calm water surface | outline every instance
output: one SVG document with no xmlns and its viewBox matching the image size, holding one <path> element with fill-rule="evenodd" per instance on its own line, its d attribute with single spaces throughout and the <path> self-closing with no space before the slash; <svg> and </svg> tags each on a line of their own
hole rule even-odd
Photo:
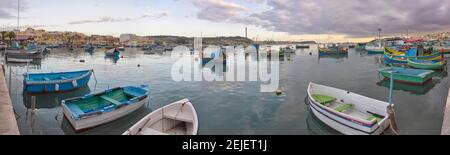
<svg viewBox="0 0 450 155">
<path fill-rule="evenodd" d="M 274 93 L 263 93 L 259 91 L 261 82 L 174 82 L 171 77 L 171 67 L 178 60 L 166 55 L 146 55 L 140 49 L 127 49 L 122 53 L 123 57 L 117 60 L 105 57 L 101 49 L 91 54 L 80 49 L 70 52 L 64 49 L 55 49 L 42 60 L 29 65 L 10 64 L 12 73 L 11 89 L 12 97 L 21 134 L 121 134 L 140 119 L 152 111 L 170 103 L 187 97 L 195 105 L 199 118 L 199 134 L 205 135 L 216 134 L 260 134 L 303 135 L 314 134 L 325 135 L 338 133 L 321 122 L 310 112 L 305 103 L 306 91 L 309 81 L 351 91 L 380 100 L 386 101 L 389 93 L 389 83 L 382 80 L 378 74 L 377 69 L 385 66 L 382 61 L 382 55 L 369 55 L 363 51 L 350 50 L 349 54 L 344 56 L 319 56 L 315 47 L 310 50 L 297 50 L 295 54 L 286 55 L 280 63 L 280 86 L 284 91 L 284 95 L 278 96 Z M 75 133 L 70 125 L 63 115 L 60 105 L 60 100 L 100 91 L 109 88 L 126 85 L 139 85 L 148 83 L 151 87 L 150 99 L 147 104 L 133 113 L 115 121 L 81 133 Z M 398 84 L 394 93 L 394 101 L 396 105 L 396 112 L 399 129 L 401 134 L 439 134 L 441 129 L 444 108 L 449 86 L 447 72 L 436 72 L 434 79 L 431 83 L 424 86 L 414 86 Z M 37 110 L 32 114 L 30 102 L 31 96 L 23 92 L 23 73 L 30 72 L 51 72 L 87 69 L 93 68 L 96 74 L 91 79 L 89 86 L 75 91 L 56 94 L 45 94 L 36 96 Z M 257 60 L 254 55 L 238 57 L 238 61 L 252 62 Z M 9 76 L 9 68 L 6 64 L 6 75 Z"/>
</svg>

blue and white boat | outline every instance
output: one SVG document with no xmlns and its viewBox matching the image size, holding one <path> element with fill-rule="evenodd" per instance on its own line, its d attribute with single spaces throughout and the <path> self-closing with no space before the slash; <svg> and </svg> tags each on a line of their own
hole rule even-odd
<svg viewBox="0 0 450 155">
<path fill-rule="evenodd" d="M 150 91 L 149 86 L 145 85 L 139 86 L 128 86 L 109 89 L 99 93 L 86 95 L 82 97 L 64 100 L 62 102 L 63 111 L 64 115 L 68 120 L 72 126 L 76 131 L 84 130 L 98 126 L 115 120 L 131 113 L 143 106 L 147 102 Z"/>
<path fill-rule="evenodd" d="M 55 73 L 38 73 L 24 74 L 24 91 L 27 91 L 29 93 L 45 93 L 58 92 L 69 91 L 77 89 L 84 86 L 88 83 L 93 72 L 93 70 L 84 70 L 80 71 L 63 72 Z"/>
</svg>

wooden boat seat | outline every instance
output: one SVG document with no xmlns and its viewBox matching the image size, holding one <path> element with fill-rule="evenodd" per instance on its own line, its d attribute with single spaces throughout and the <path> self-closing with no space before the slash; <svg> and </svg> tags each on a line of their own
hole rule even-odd
<svg viewBox="0 0 450 155">
<path fill-rule="evenodd" d="M 154 129 L 152 128 L 144 128 L 140 133 L 143 135 L 168 135 L 168 134 Z"/>
<path fill-rule="evenodd" d="M 317 94 L 313 94 L 312 96 L 316 102 L 318 102 L 323 105 L 329 105 L 330 103 L 335 101 L 337 99 L 334 97 L 323 95 Z"/>
<path fill-rule="evenodd" d="M 65 80 L 70 79 L 64 76 L 60 76 L 61 79 Z"/>
<path fill-rule="evenodd" d="M 334 109 L 337 111 L 343 113 L 351 109 L 353 106 L 352 104 L 343 104 Z"/>
<path fill-rule="evenodd" d="M 116 105 L 117 106 L 119 106 L 123 104 L 118 101 L 103 95 L 104 96 L 100 96 L 100 98 L 101 98 Z"/>
<path fill-rule="evenodd" d="M 177 111 L 164 111 L 164 117 L 175 120 L 191 123 L 193 123 L 193 116 L 188 114 L 189 113 L 185 113 Z"/>
</svg>

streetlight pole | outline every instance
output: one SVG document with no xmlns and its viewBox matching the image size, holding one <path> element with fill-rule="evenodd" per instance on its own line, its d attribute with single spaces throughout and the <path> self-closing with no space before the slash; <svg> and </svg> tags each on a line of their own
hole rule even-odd
<svg viewBox="0 0 450 155">
<path fill-rule="evenodd" d="M 17 31 L 21 31 L 19 29 L 19 26 L 20 22 L 19 24 L 20 14 L 20 0 L 17 0 L 18 7 L 17 12 L 18 10 L 17 19 Z"/>
</svg>

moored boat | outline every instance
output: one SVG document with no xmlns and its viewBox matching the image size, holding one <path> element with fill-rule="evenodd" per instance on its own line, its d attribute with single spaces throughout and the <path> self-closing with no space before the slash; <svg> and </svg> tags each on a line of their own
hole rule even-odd
<svg viewBox="0 0 450 155">
<path fill-rule="evenodd" d="M 408 59 L 408 66 L 415 68 L 422 69 L 438 70 L 443 69 L 447 65 L 447 61 L 445 59 L 440 61 L 421 60 L 417 59 Z"/>
<path fill-rule="evenodd" d="M 24 74 L 24 91 L 31 93 L 44 93 L 55 92 L 70 91 L 84 86 L 88 83 L 93 72 L 93 70 L 84 70 L 80 71 L 63 72 L 53 73 L 30 73 Z"/>
<path fill-rule="evenodd" d="M 417 51 L 418 53 L 417 48 L 411 48 L 406 51 L 407 52 L 402 52 L 394 49 L 390 47 L 385 47 L 385 49 L 384 58 L 387 63 L 408 63 L 408 59 L 412 59 L 427 60 L 433 61 L 442 59 L 442 53 L 438 52 L 434 52 L 430 54 L 422 55 L 418 56 Z"/>
<path fill-rule="evenodd" d="M 374 40 L 374 41 L 368 43 L 364 46 L 365 50 L 369 53 L 367 54 L 383 54 L 384 52 L 384 48 L 383 41 L 381 40 Z"/>
<path fill-rule="evenodd" d="M 148 86 L 141 85 L 143 86 L 128 86 L 115 88 L 104 91 L 99 93 L 87 95 L 81 97 L 65 100 L 62 101 L 62 104 L 64 115 L 76 131 L 84 130 L 104 124 L 115 120 L 133 112 L 144 105 L 144 104 L 148 99 L 148 95 L 150 91 Z"/>
<path fill-rule="evenodd" d="M 12 47 L 6 49 L 5 52 L 5 58 L 7 62 L 26 63 L 34 61 L 32 60 L 35 59 L 41 59 L 43 56 L 43 50 L 37 48 L 37 46 L 33 43 L 29 43 L 26 48 L 20 48 L 19 43 L 15 42 L 16 43 L 13 43 Z"/>
<path fill-rule="evenodd" d="M 328 55 L 332 54 L 330 55 L 339 54 L 348 54 L 348 48 L 346 47 L 342 47 L 334 44 L 331 46 L 327 45 L 324 47 L 320 47 L 320 46 L 318 47 L 319 55 Z"/>
<path fill-rule="evenodd" d="M 394 80 L 398 82 L 402 82 L 407 83 L 422 85 L 431 80 L 433 71 L 431 70 L 413 69 L 409 68 L 397 67 L 387 67 L 378 70 L 379 73 L 386 78 L 390 79 L 391 77 L 391 73 L 395 73 L 393 75 Z"/>
<path fill-rule="evenodd" d="M 390 124 L 388 119 L 389 117 L 387 110 L 389 103 L 377 100 L 347 91 L 313 83 L 310 83 L 307 90 L 309 105 L 314 115 L 320 120 L 332 128 L 346 135 L 378 135 L 383 133 L 388 128 Z"/>
<path fill-rule="evenodd" d="M 196 111 L 194 107 L 191 102 L 187 99 L 183 99 L 158 109 L 149 114 L 139 121 L 125 132 L 124 131 L 123 135 L 197 135 L 198 129 L 198 119 Z"/>
</svg>

